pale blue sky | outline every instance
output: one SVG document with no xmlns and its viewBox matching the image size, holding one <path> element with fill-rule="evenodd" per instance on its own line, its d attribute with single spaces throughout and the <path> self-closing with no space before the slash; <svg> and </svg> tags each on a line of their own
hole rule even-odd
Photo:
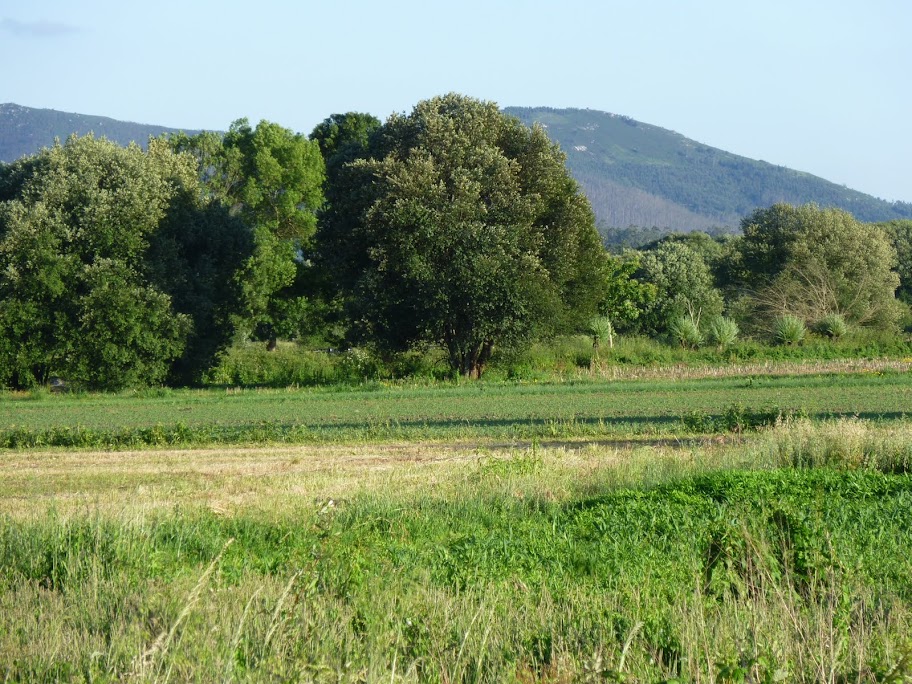
<svg viewBox="0 0 912 684">
<path fill-rule="evenodd" d="M 368 111 L 382 118 L 433 95 L 454 91 L 509 105 L 591 108 L 626 115 L 739 154 L 806 171 L 886 199 L 912 201 L 912 116 L 912 3 L 907 0 L 763 0 L 499 1 L 442 2 L 410 0 L 327 2 L 234 1 L 0 0 L 0 101 L 177 127 L 225 129 L 234 118 L 268 119 L 305 133 L 332 112 Z"/>
</svg>

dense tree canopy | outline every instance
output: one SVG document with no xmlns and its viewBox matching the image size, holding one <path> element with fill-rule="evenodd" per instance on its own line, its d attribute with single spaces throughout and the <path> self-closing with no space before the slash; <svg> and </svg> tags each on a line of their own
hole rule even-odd
<svg viewBox="0 0 912 684">
<path fill-rule="evenodd" d="M 600 314 L 610 320 L 613 330 L 620 332 L 639 331 L 644 324 L 643 315 L 655 302 L 657 291 L 653 283 L 634 278 L 640 268 L 641 255 L 631 250 L 620 256 L 609 256 L 606 261 L 598 308 Z"/>
<path fill-rule="evenodd" d="M 231 291 L 231 258 L 244 248 L 242 237 L 222 253 L 198 252 L 189 238 L 205 225 L 205 210 L 198 202 L 197 173 L 191 158 L 175 154 L 161 141 L 152 141 L 147 152 L 134 145 L 127 148 L 90 137 L 75 138 L 0 170 L 0 385 L 23 387 L 47 381 L 49 375 L 60 375 L 90 387 L 111 388 L 164 381 L 172 371 L 172 364 L 190 347 L 196 362 L 207 367 L 221 342 L 228 342 L 217 330 L 229 313 L 223 298 L 200 302 L 209 293 Z M 174 291 L 179 290 L 184 309 L 175 308 Z M 187 272 L 192 264 L 200 267 L 200 273 Z"/>
<path fill-rule="evenodd" d="M 646 329 L 654 333 L 664 332 L 672 321 L 685 318 L 697 324 L 702 320 L 708 320 L 721 314 L 723 309 L 723 299 L 715 284 L 709 268 L 700 253 L 691 248 L 686 241 L 670 240 L 661 243 L 654 249 L 647 252 L 642 256 L 639 273 L 640 279 L 655 286 L 656 294 L 654 300 L 646 309 L 643 316 Z"/>
<path fill-rule="evenodd" d="M 787 313 L 797 315 L 810 325 L 830 314 L 838 314 L 850 323 L 885 328 L 893 327 L 901 311 L 894 296 L 900 281 L 895 271 L 896 253 L 883 231 L 871 225 L 861 223 L 845 211 L 808 205 L 798 207 L 779 204 L 769 208 L 755 211 L 742 222 L 743 236 L 736 244 L 734 272 L 749 295 L 753 318 L 760 321 Z"/>
<path fill-rule="evenodd" d="M 333 114 L 315 127 L 309 137 L 318 144 L 328 169 L 334 166 L 334 162 L 347 161 L 357 157 L 367 146 L 371 135 L 382 126 L 380 120 L 370 114 L 354 112 L 350 112 L 343 114 Z"/>
<path fill-rule="evenodd" d="M 409 116 L 395 115 L 372 135 L 365 157 L 346 165 L 341 184 L 351 192 L 336 202 L 320 234 L 338 271 L 348 271 L 349 305 L 362 330 L 383 349 L 399 350 L 437 341 L 447 349 L 451 366 L 466 375 L 479 375 L 496 345 L 521 345 L 534 334 L 578 325 L 595 311 L 604 257 L 589 206 L 564 167 L 564 157 L 540 128 L 530 129 L 500 112 L 496 105 L 453 94 L 419 103 Z"/>
<path fill-rule="evenodd" d="M 896 270 L 900 281 L 896 296 L 908 304 L 912 304 L 912 220 L 896 220 L 884 223 L 876 224 L 876 226 L 884 231 L 895 251 L 897 256 Z"/>
<path fill-rule="evenodd" d="M 224 137 L 208 132 L 192 137 L 176 136 L 170 141 L 174 149 L 191 152 L 196 158 L 205 193 L 219 202 L 252 230 L 255 246 L 239 280 L 243 295 L 244 314 L 237 319 L 238 328 L 273 342 L 279 336 L 294 336 L 307 309 L 307 302 L 300 287 L 304 265 L 301 254 L 316 230 L 316 213 L 322 204 L 325 168 L 318 144 L 275 123 L 262 121 L 253 129 L 245 118 L 234 122 Z"/>
<path fill-rule="evenodd" d="M 389 361 L 399 352 L 430 347 L 443 349 L 453 372 L 478 378 L 495 351 L 513 351 L 551 335 L 583 332 L 597 323 L 612 331 L 676 337 L 684 346 L 699 346 L 706 335 L 722 348 L 744 330 L 750 335 L 770 331 L 777 316 L 797 316 L 798 325 L 831 331 L 836 322 L 890 329 L 907 309 L 895 296 L 912 303 L 912 221 L 862 224 L 845 211 L 781 204 L 754 211 L 742 221 L 743 235 L 665 234 L 637 250 L 611 256 L 601 245 L 589 204 L 565 168 L 565 157 L 540 127 L 528 128 L 490 103 L 454 94 L 420 102 L 410 114 L 395 114 L 384 123 L 364 113 L 333 114 L 315 127 L 309 138 L 270 122 L 236 121 L 226 134 L 177 135 L 151 141 L 147 151 L 89 137 L 72 139 L 0 168 L 0 387 L 30 387 L 57 375 L 83 387 L 109 389 L 154 383 L 197 384 L 233 340 L 260 339 L 272 350 L 281 338 L 368 346 Z"/>
</svg>

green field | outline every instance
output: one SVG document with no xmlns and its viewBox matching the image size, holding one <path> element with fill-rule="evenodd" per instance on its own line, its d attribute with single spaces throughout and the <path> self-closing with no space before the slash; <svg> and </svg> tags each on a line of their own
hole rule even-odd
<svg viewBox="0 0 912 684">
<path fill-rule="evenodd" d="M 403 385 L 276 390 L 153 390 L 129 395 L 9 394 L 0 399 L 0 435 L 18 435 L 34 448 L 4 450 L 0 464 L 0 680 L 40 682 L 274 682 L 912 682 L 912 434 L 912 373 L 885 370 L 874 372 L 633 379 L 609 381 Z M 722 417 L 737 404 L 746 415 L 768 406 L 803 414 L 735 435 L 700 435 L 687 416 Z M 83 436 L 78 449 L 38 449 L 52 435 Z"/>
<path fill-rule="evenodd" d="M 137 395 L 10 395 L 0 400 L 0 435 L 28 436 L 69 434 L 81 427 L 86 446 L 129 444 L 281 441 L 298 442 L 406 439 L 470 439 L 678 434 L 682 417 L 695 412 L 718 416 L 736 404 L 751 410 L 797 411 L 814 418 L 854 415 L 872 419 L 896 419 L 912 408 L 912 373 L 888 372 L 842 374 L 566 382 L 530 384 L 513 383 L 443 384 L 416 387 L 379 385 L 318 389 L 258 390 L 165 390 Z"/>
<path fill-rule="evenodd" d="M 859 419 L 779 426 L 730 445 L 662 447 L 454 451 L 446 445 L 298 447 L 117 453 L 7 452 L 0 475 L 0 678 L 15 681 L 88 681 L 553 682 L 598 681 L 650 682 L 907 681 L 912 677 L 912 526 L 908 525 L 912 494 L 912 431 L 905 420 L 876 427 Z"/>
</svg>

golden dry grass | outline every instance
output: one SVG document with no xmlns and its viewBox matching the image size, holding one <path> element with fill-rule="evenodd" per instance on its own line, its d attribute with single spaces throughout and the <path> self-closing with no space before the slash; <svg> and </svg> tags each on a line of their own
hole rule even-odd
<svg viewBox="0 0 912 684">
<path fill-rule="evenodd" d="M 597 364 L 584 371 L 576 373 L 581 377 L 605 380 L 627 380 L 650 379 L 681 380 L 761 376 L 839 374 L 859 373 L 912 372 L 912 359 L 845 359 L 847 360 L 765 361 L 750 363 L 732 363 L 724 365 L 696 365 L 630 366 L 605 363 Z"/>
<path fill-rule="evenodd" d="M 444 496 L 464 488 L 467 478 L 477 477 L 480 469 L 496 475 L 498 463 L 535 458 L 535 475 L 521 486 L 552 498 L 548 482 L 573 482 L 580 486 L 594 486 L 605 479 L 634 479 L 641 470 L 700 463 L 705 466 L 732 455 L 724 439 L 693 444 L 642 446 L 630 442 L 608 443 L 568 442 L 561 446 L 536 447 L 461 443 L 398 443 L 381 445 L 262 447 L 118 451 L 8 451 L 0 464 L 0 514 L 19 519 L 46 514 L 50 508 L 62 516 L 92 512 L 131 517 L 132 512 L 203 506 L 222 515 L 266 509 L 278 513 L 359 496 L 403 495 L 412 492 Z M 567 477 L 541 477 L 548 472 Z M 516 476 L 508 484 L 516 486 Z"/>
</svg>

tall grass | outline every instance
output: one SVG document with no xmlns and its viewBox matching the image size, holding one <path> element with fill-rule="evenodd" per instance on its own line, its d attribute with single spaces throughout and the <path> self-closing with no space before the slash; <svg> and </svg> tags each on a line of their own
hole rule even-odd
<svg viewBox="0 0 912 684">
<path fill-rule="evenodd" d="M 898 451 L 910 438 L 908 425 L 891 430 L 849 420 L 818 426 L 801 422 L 781 426 L 735 446 L 685 448 L 674 462 L 655 452 L 585 452 L 586 464 L 567 470 L 570 453 L 535 449 L 479 458 L 451 471 L 446 482 L 429 473 L 424 486 L 387 489 L 281 502 L 272 493 L 245 511 L 225 515 L 185 506 L 153 513 L 133 506 L 125 514 L 55 514 L 33 504 L 33 514 L 0 523 L 0 678 L 29 681 L 555 681 L 906 681 L 912 674 L 912 562 L 909 557 L 912 478 L 895 467 Z M 847 436 L 855 446 L 820 468 L 806 454 L 828 453 Z"/>
</svg>

